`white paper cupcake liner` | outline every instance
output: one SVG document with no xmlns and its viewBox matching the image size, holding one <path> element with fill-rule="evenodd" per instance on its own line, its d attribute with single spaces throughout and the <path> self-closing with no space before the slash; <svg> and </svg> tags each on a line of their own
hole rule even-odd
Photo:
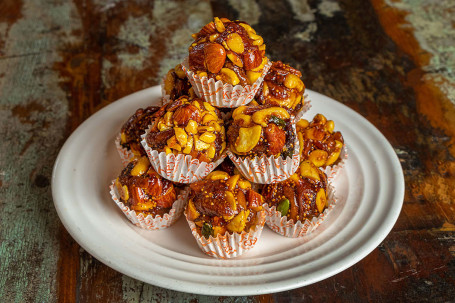
<svg viewBox="0 0 455 303">
<path fill-rule="evenodd" d="M 280 182 L 285 180 L 295 173 L 300 164 L 300 153 L 299 155 L 300 144 L 296 134 L 296 138 L 294 144 L 294 153 L 292 158 L 283 159 L 281 156 L 277 158 L 273 156 L 269 157 L 265 156 L 253 158 L 251 159 L 247 157 L 243 159 L 228 150 L 227 153 L 229 157 L 237 168 L 242 174 L 246 178 L 254 183 L 267 184 Z M 295 133 L 295 122 L 291 121 L 294 131 Z"/>
<path fill-rule="evenodd" d="M 149 147 L 145 139 L 150 131 L 150 126 L 141 137 L 142 139 L 141 143 L 145 150 L 150 161 L 156 172 L 165 178 L 174 182 L 183 183 L 192 183 L 201 180 L 216 168 L 225 159 L 226 155 L 224 152 L 215 162 L 204 162 L 197 159 L 193 159 L 193 157 L 189 155 L 181 154 L 176 155 L 172 154 L 167 154 L 164 152 L 160 152 Z"/>
<path fill-rule="evenodd" d="M 311 109 L 312 105 L 311 106 L 311 101 L 312 100 L 308 99 L 308 95 L 304 95 L 304 104 L 300 110 L 295 114 L 295 120 L 298 121 L 303 117 L 304 113 Z"/>
<path fill-rule="evenodd" d="M 189 220 L 188 219 L 185 212 L 185 216 L 195 239 L 198 245 L 204 253 L 212 257 L 220 259 L 226 259 L 238 257 L 254 247 L 260 237 L 264 226 L 266 214 L 264 210 L 257 213 L 257 224 L 248 231 L 249 232 L 244 231 L 241 233 L 233 233 L 231 234 L 227 232 L 223 235 L 219 235 L 215 238 L 211 236 L 208 239 L 200 235 L 194 222 Z"/>
<path fill-rule="evenodd" d="M 269 228 L 278 233 L 284 236 L 294 238 L 306 236 L 319 227 L 331 211 L 335 206 L 337 201 L 334 188 L 329 184 L 327 191 L 327 195 L 328 207 L 317 217 L 315 217 L 310 220 L 305 220 L 304 222 L 298 221 L 294 224 L 293 220 L 288 220 L 286 216 L 283 217 L 279 211 L 277 211 L 275 206 L 269 207 L 266 202 L 263 206 L 265 211 L 267 215 L 266 218 L 266 223 Z"/>
<path fill-rule="evenodd" d="M 161 81 L 161 97 L 162 95 L 161 102 L 161 106 L 162 106 L 170 102 L 170 95 L 166 94 L 166 92 L 164 88 L 164 83 L 166 76 L 164 76 Z"/>
<path fill-rule="evenodd" d="M 196 94 L 200 97 L 205 99 L 209 103 L 214 106 L 219 107 L 233 108 L 245 105 L 252 101 L 264 78 L 272 64 L 270 59 L 264 67 L 261 76 L 251 85 L 247 85 L 243 86 L 239 85 L 233 86 L 230 84 L 224 83 L 220 80 L 216 81 L 205 76 L 200 78 L 197 74 L 190 70 L 189 67 L 188 57 L 182 62 L 182 67 L 186 74 Z"/>
<path fill-rule="evenodd" d="M 332 180 L 333 179 L 338 175 L 340 170 L 344 167 L 346 162 L 348 158 L 348 151 L 346 145 L 347 144 L 344 144 L 342 149 L 341 150 L 339 158 L 336 163 L 336 164 L 327 167 L 323 170 L 326 174 L 328 178 L 328 179 Z"/>
<path fill-rule="evenodd" d="M 121 143 L 121 139 L 120 135 L 118 135 L 115 140 L 115 145 L 121 159 L 121 160 L 123 167 L 125 167 L 129 164 L 128 163 L 132 161 L 135 157 L 134 153 L 132 151 L 125 148 L 121 146 L 120 141 Z"/>
<path fill-rule="evenodd" d="M 186 204 L 189 191 L 189 187 L 180 192 L 173 204 L 171 210 L 162 217 L 158 216 L 152 217 L 152 215 L 145 216 L 141 213 L 137 214 L 134 210 L 132 210 L 122 202 L 120 200 L 119 195 L 114 185 L 115 179 L 110 186 L 110 193 L 114 201 L 128 219 L 135 225 L 141 228 L 149 230 L 157 230 L 164 229 L 170 226 L 177 221 L 177 220 L 182 214 Z"/>
</svg>

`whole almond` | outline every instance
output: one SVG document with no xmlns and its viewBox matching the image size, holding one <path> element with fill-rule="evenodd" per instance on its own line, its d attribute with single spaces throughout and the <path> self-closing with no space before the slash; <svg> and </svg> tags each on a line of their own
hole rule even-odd
<svg viewBox="0 0 455 303">
<path fill-rule="evenodd" d="M 262 63 L 262 59 L 260 51 L 255 49 L 251 49 L 253 50 L 249 50 L 243 53 L 244 66 L 246 70 L 251 70 L 257 67 Z"/>
<path fill-rule="evenodd" d="M 178 126 L 186 126 L 189 122 L 191 120 L 195 120 L 193 121 L 199 122 L 201 119 L 198 108 L 197 108 L 193 105 L 189 104 L 185 104 L 177 109 L 174 114 L 173 117 Z"/>
<path fill-rule="evenodd" d="M 213 73 L 217 73 L 221 70 L 224 65 L 226 58 L 226 52 L 223 46 L 217 43 L 211 43 L 207 45 L 206 46 L 204 50 L 205 54 L 205 58 L 204 62 L 205 66 L 209 72 Z"/>
<path fill-rule="evenodd" d="M 201 36 L 201 37 L 210 35 L 217 32 L 216 29 L 214 22 L 211 22 L 207 24 L 199 31 L 198 36 L 198 37 Z"/>
</svg>

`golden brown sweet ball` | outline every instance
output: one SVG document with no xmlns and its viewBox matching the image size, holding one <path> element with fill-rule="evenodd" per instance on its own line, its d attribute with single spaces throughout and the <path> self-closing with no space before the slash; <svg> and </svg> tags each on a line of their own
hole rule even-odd
<svg viewBox="0 0 455 303">
<path fill-rule="evenodd" d="M 268 60 L 265 56 L 265 45 L 263 40 L 250 25 L 241 21 L 232 21 L 228 19 L 215 17 L 213 21 L 204 26 L 198 33 L 192 35 L 194 41 L 189 48 L 189 66 L 199 77 L 206 76 L 215 80 L 221 80 L 226 83 L 234 85 L 251 85 L 259 78 Z"/>
<path fill-rule="evenodd" d="M 297 114 L 304 104 L 304 98 L 303 96 L 305 89 L 304 83 L 301 79 L 302 75 L 301 72 L 289 65 L 285 64 L 280 61 L 274 61 L 272 64 L 255 96 L 255 100 L 260 104 L 278 106 L 285 108 L 292 114 Z"/>
<path fill-rule="evenodd" d="M 174 68 L 169 70 L 164 79 L 164 83 L 163 89 L 164 87 L 165 94 L 169 96 L 170 100 L 174 100 L 180 97 L 185 95 L 191 98 L 195 97 L 193 89 L 185 73 L 182 68 L 181 64 L 179 64 Z"/>
<path fill-rule="evenodd" d="M 221 118 L 219 110 L 208 103 L 199 98 L 190 99 L 186 96 L 183 96 L 165 105 L 156 113 L 157 117 L 149 133 L 146 137 L 146 142 L 149 147 L 160 152 L 179 154 L 190 155 L 195 159 L 205 162 L 212 162 L 218 159 L 226 148 L 224 123 Z"/>
<path fill-rule="evenodd" d="M 154 119 L 156 118 L 154 114 L 159 110 L 159 107 L 151 106 L 144 109 L 142 108 L 137 109 L 135 113 L 124 123 L 121 129 L 120 136 L 120 143 L 122 147 L 133 152 L 136 158 L 147 154 L 141 144 L 141 135 L 144 134 L 149 125 L 151 125 Z"/>
<path fill-rule="evenodd" d="M 287 220 L 299 221 L 303 222 L 307 219 L 309 220 L 320 215 L 328 207 L 327 198 L 327 179 L 326 174 L 308 161 L 303 161 L 296 173 L 286 180 L 278 183 L 264 185 L 262 192 L 265 202 L 270 207 L 275 206 L 277 211 L 281 212 L 281 216 L 287 216 Z"/>
<path fill-rule="evenodd" d="M 122 171 L 119 177 L 114 181 L 114 185 L 119 195 L 120 201 L 122 202 L 132 210 L 136 211 L 137 214 L 141 213 L 145 216 L 150 215 L 154 217 L 158 215 L 162 217 L 165 213 L 169 213 L 172 206 L 178 195 L 177 191 L 172 182 L 163 178 L 156 173 L 150 163 L 147 157 L 142 157 L 129 163 Z"/>
<path fill-rule="evenodd" d="M 228 128 L 227 137 L 230 151 L 237 155 L 253 157 L 261 157 L 262 155 L 279 157 L 280 155 L 284 158 L 293 156 L 294 151 L 294 147 L 296 135 L 291 123 L 291 116 L 284 108 L 267 105 L 261 105 L 259 106 L 242 106 L 234 110 L 232 116 L 233 120 Z"/>
<path fill-rule="evenodd" d="M 301 161 L 308 160 L 318 167 L 323 167 L 330 166 L 336 163 L 339 157 L 344 144 L 344 140 L 342 134 L 338 131 L 334 131 L 335 123 L 331 120 L 327 120 L 325 116 L 321 114 L 317 114 L 310 123 L 308 120 L 303 119 L 297 122 L 296 129 L 300 144 L 300 151 Z"/>
<path fill-rule="evenodd" d="M 251 183 L 242 178 L 240 175 L 230 175 L 226 172 L 222 171 L 214 171 L 204 179 L 190 185 L 190 189 L 189 200 L 186 211 L 187 219 L 194 222 L 200 235 L 206 238 L 215 237 L 220 234 L 222 235 L 227 232 L 234 233 L 240 233 L 248 230 L 257 224 L 257 213 L 262 210 L 263 199 L 262 196 L 251 188 Z"/>
</svg>

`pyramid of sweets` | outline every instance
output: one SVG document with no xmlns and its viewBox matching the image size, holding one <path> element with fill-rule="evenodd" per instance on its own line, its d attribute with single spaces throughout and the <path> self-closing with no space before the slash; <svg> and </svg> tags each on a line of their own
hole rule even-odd
<svg viewBox="0 0 455 303">
<path fill-rule="evenodd" d="M 264 39 L 248 23 L 216 17 L 191 37 L 194 41 L 188 47 L 188 56 L 163 77 L 161 104 L 138 109 L 121 127 L 115 142 L 124 168 L 110 186 L 112 198 L 131 222 L 142 229 L 155 230 L 167 228 L 180 218 L 185 218 L 198 245 L 205 254 L 218 258 L 236 257 L 253 248 L 259 239 L 265 225 L 283 236 L 295 238 L 306 236 L 322 223 L 337 201 L 330 181 L 343 165 L 347 155 L 342 134 L 336 131 L 334 122 L 321 114 L 305 118 L 305 113 L 310 107 L 310 102 L 305 96 L 305 88 L 300 71 L 280 61 L 271 61 L 266 55 L 266 45 Z"/>
</svg>

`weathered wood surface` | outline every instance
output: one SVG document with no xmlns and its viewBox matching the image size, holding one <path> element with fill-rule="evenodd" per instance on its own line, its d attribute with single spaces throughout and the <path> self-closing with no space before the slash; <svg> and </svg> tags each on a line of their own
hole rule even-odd
<svg viewBox="0 0 455 303">
<path fill-rule="evenodd" d="M 301 70 L 307 87 L 339 100 L 364 116 L 380 130 L 392 144 L 401 161 L 406 181 L 406 193 L 402 212 L 393 230 L 383 243 L 362 261 L 337 275 L 313 285 L 281 293 L 254 297 L 216 298 L 221 302 L 379 301 L 442 302 L 455 299 L 455 11 L 455 3 L 450 0 L 433 1 L 407 0 L 335 1 L 331 0 L 245 1 L 147 1 L 83 0 L 63 1 L 1 0 L 0 6 L 0 188 L 0 302 L 163 302 L 168 301 L 213 302 L 213 297 L 174 292 L 140 282 L 116 272 L 90 256 L 70 237 L 60 222 L 52 203 L 50 181 L 53 162 L 64 141 L 78 125 L 103 106 L 133 92 L 159 83 L 164 73 L 184 57 L 193 33 L 216 15 L 248 21 L 265 38 L 269 57 L 287 62 Z"/>
</svg>

